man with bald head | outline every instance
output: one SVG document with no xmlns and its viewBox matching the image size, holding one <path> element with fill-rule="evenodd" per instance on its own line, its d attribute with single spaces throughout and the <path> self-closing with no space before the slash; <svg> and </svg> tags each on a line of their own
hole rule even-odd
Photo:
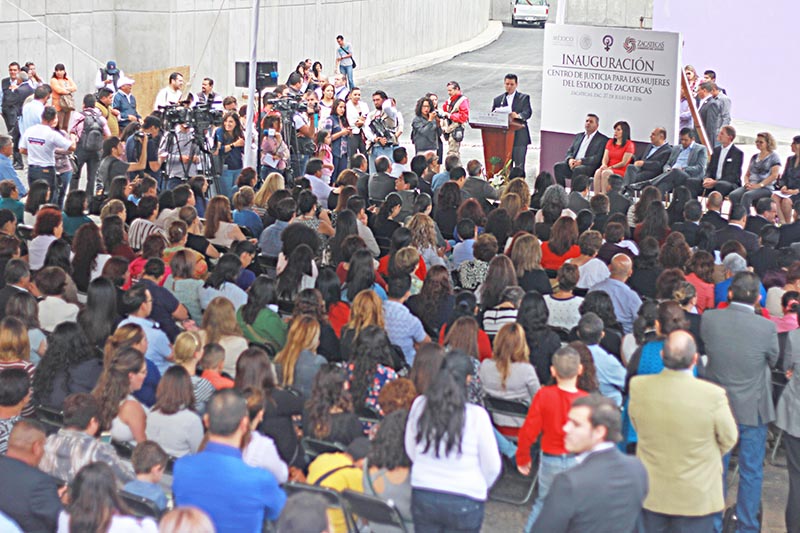
<svg viewBox="0 0 800 533">
<path fill-rule="evenodd" d="M 663 168 L 669 158 L 671 151 L 670 145 L 666 142 L 667 132 L 665 128 L 661 127 L 656 127 L 650 134 L 651 143 L 639 158 L 627 167 L 624 177 L 624 185 L 650 180 L 654 178 L 663 172 Z"/>
<path fill-rule="evenodd" d="M 723 456 L 731 450 L 737 441 L 738 433 L 736 423 L 724 389 L 708 381 L 697 379 L 692 372 L 698 358 L 696 343 L 691 334 L 683 330 L 671 332 L 664 343 L 662 357 L 665 368 L 660 374 L 634 376 L 630 383 L 629 415 L 638 435 L 637 455 L 645 466 L 649 478 L 650 490 L 644 502 L 642 519 L 645 531 L 705 532 L 714 530 L 714 516 L 724 510 L 722 475 Z"/>
<path fill-rule="evenodd" d="M 701 218 L 700 223 L 707 222 L 714 226 L 715 231 L 727 227 L 728 221 L 722 217 L 721 212 L 724 196 L 719 192 L 714 190 L 708 197 L 707 203 L 706 205 L 707 211 Z"/>
<path fill-rule="evenodd" d="M 0 511 L 13 519 L 24 532 L 42 533 L 55 531 L 62 506 L 59 496 L 59 486 L 63 484 L 55 478 L 39 470 L 38 466 L 44 454 L 45 432 L 36 421 L 22 420 L 15 424 L 10 436 L 6 455 L 0 455 Z"/>
<path fill-rule="evenodd" d="M 633 271 L 633 263 L 629 256 L 620 252 L 613 257 L 609 266 L 610 277 L 590 288 L 589 292 L 598 291 L 604 291 L 610 296 L 618 319 L 623 328 L 624 333 L 631 333 L 634 321 L 642 302 L 638 294 L 626 284 Z"/>
</svg>

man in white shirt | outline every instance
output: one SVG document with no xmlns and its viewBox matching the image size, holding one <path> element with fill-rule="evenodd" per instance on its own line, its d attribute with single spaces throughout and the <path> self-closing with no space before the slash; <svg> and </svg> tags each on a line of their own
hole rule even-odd
<svg viewBox="0 0 800 533">
<path fill-rule="evenodd" d="M 599 125 L 599 117 L 594 114 L 588 114 L 585 120 L 585 131 L 577 134 L 574 138 L 571 146 L 568 150 L 564 160 L 554 165 L 554 176 L 559 184 L 565 187 L 567 179 L 571 179 L 573 175 L 581 174 L 589 176 L 593 176 L 602 163 L 602 159 L 608 138 L 598 131 Z"/>
<path fill-rule="evenodd" d="M 57 183 L 57 178 L 55 168 L 55 149 L 67 150 L 71 152 L 75 150 L 77 138 L 73 132 L 67 138 L 55 129 L 57 122 L 57 113 L 54 107 L 46 106 L 42 114 L 40 124 L 30 127 L 20 141 L 20 152 L 28 156 L 28 179 L 29 185 L 38 180 L 45 180 L 49 185 L 51 192 L 51 198 L 58 198 L 58 193 L 62 185 Z"/>
<path fill-rule="evenodd" d="M 156 97 L 154 105 L 154 110 L 158 110 L 159 108 L 177 104 L 181 101 L 183 95 L 182 90 L 184 83 L 184 79 L 181 73 L 177 72 L 172 72 L 169 77 L 169 85 L 166 87 L 160 90 Z"/>
<path fill-rule="evenodd" d="M 41 123 L 41 116 L 44 110 L 46 102 L 50 97 L 52 91 L 49 85 L 45 84 L 36 88 L 33 99 L 27 103 L 23 105 L 22 114 L 19 125 L 20 131 L 20 136 L 24 135 L 28 128 Z"/>
<path fill-rule="evenodd" d="M 349 99 L 346 105 L 346 115 L 348 123 L 351 127 L 352 133 L 348 138 L 348 153 L 351 157 L 356 153 L 366 153 L 366 147 L 361 133 L 361 129 L 364 125 L 369 112 L 369 108 L 367 104 L 361 100 L 361 89 L 357 87 L 350 90 Z"/>
<path fill-rule="evenodd" d="M 368 114 L 363 132 L 370 143 L 369 154 L 370 172 L 375 174 L 375 160 L 381 156 L 386 156 L 391 161 L 393 157 L 393 151 L 397 144 L 396 134 L 398 125 L 397 118 L 397 111 L 390 98 L 382 91 L 376 91 L 373 95 L 373 103 L 376 109 Z"/>
<path fill-rule="evenodd" d="M 306 171 L 304 178 L 308 179 L 311 185 L 311 192 L 316 196 L 318 201 L 321 206 L 327 206 L 328 198 L 333 189 L 330 186 L 322 177 L 323 161 L 317 158 L 311 158 L 306 165 Z"/>
</svg>

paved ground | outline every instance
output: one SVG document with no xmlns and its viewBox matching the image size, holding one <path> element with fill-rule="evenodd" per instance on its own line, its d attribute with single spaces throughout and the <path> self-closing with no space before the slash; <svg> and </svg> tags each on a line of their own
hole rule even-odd
<svg viewBox="0 0 800 533">
<path fill-rule="evenodd" d="M 506 25 L 503 33 L 498 40 L 482 49 L 461 55 L 441 64 L 374 83 L 366 83 L 363 88 L 366 95 L 380 88 L 395 98 L 408 126 L 400 142 L 410 146 L 410 123 L 413 118 L 415 102 L 427 92 L 436 92 L 442 99 L 446 93 L 446 83 L 451 80 L 458 81 L 471 103 L 471 109 L 478 111 L 489 111 L 493 97 L 503 92 L 503 76 L 510 71 L 516 73 L 520 79 L 520 91 L 532 94 L 533 115 L 529 122 L 533 142 L 529 149 L 526 168 L 528 176 L 533 176 L 538 170 L 539 143 L 540 99 L 542 76 L 543 30 L 538 28 L 516 28 Z M 766 464 L 763 494 L 764 516 L 763 532 L 776 533 L 785 531 L 783 515 L 788 489 L 788 480 L 785 468 L 785 459 L 780 452 L 777 459 L 781 467 Z M 522 531 L 532 502 L 522 506 L 489 501 L 483 531 L 499 532 Z M 475 158 L 483 160 L 479 132 L 467 129 L 462 154 L 464 160 Z M 755 147 L 749 144 L 742 147 L 747 157 L 755 153 Z M 783 160 L 788 154 L 788 147 L 780 146 L 778 152 Z M 735 500 L 735 484 L 728 497 L 729 503 Z M 758 125 L 758 131 L 769 130 L 767 126 Z"/>
</svg>

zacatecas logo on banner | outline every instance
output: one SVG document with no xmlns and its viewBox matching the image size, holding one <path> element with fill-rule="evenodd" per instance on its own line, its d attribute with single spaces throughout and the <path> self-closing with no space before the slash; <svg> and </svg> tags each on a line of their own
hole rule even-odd
<svg viewBox="0 0 800 533">
<path fill-rule="evenodd" d="M 611 125 L 620 119 L 630 123 L 634 140 L 645 139 L 655 125 L 667 127 L 669 139 L 677 139 L 680 59 L 680 37 L 678 33 L 568 25 L 547 25 L 545 30 L 544 73 L 542 92 L 542 131 L 573 133 L 580 130 L 587 112 L 600 115 L 600 130 L 610 135 Z"/>
</svg>

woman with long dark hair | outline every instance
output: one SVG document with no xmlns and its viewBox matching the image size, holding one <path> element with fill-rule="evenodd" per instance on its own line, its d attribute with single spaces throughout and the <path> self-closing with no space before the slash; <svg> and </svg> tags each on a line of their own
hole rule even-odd
<svg viewBox="0 0 800 533">
<path fill-rule="evenodd" d="M 206 280 L 199 292 L 200 300 L 200 304 L 203 309 L 207 308 L 211 300 L 217 297 L 223 297 L 229 300 L 237 310 L 247 302 L 247 294 L 235 283 L 240 273 L 241 267 L 241 260 L 234 254 L 227 253 L 221 257 L 211 274 Z"/>
<path fill-rule="evenodd" d="M 23 221 L 17 221 L 28 225 L 33 225 L 37 214 L 40 208 L 49 202 L 50 198 L 50 188 L 45 180 L 37 180 L 30 184 L 30 189 L 25 200 L 24 213 Z"/>
<path fill-rule="evenodd" d="M 67 240 L 61 238 L 52 242 L 48 248 L 44 261 L 43 267 L 61 267 L 67 275 L 67 284 L 64 294 L 64 299 L 71 303 L 78 303 L 77 296 L 77 288 L 72 278 L 72 248 Z"/>
<path fill-rule="evenodd" d="M 457 530 L 480 532 L 488 490 L 500 474 L 501 462 L 490 417 L 482 407 L 467 403 L 467 377 L 472 371 L 471 357 L 454 350 L 446 356 L 441 369 L 424 395 L 417 398 L 412 406 L 406 426 L 405 449 L 412 463 L 412 514 L 416 529 L 438 531 Z"/>
<path fill-rule="evenodd" d="M 320 293 L 324 302 L 327 315 L 327 319 L 337 337 L 341 337 L 342 328 L 347 324 L 350 319 L 350 305 L 341 299 L 341 284 L 334 268 L 329 265 L 320 269 L 315 285 L 315 287 Z"/>
<path fill-rule="evenodd" d="M 714 309 L 714 284 L 713 280 L 714 268 L 714 256 L 710 253 L 703 250 L 699 250 L 692 255 L 686 266 L 687 273 L 686 281 L 690 283 L 695 287 L 697 295 L 697 300 L 696 305 L 697 313 L 702 314 L 705 309 Z"/>
<path fill-rule="evenodd" d="M 624 121 L 619 121 L 614 124 L 613 137 L 607 141 L 601 165 L 595 173 L 594 180 L 594 191 L 597 193 L 604 193 L 607 189 L 609 177 L 613 174 L 623 177 L 627 167 L 634 157 L 636 147 L 631 138 L 631 134 L 630 125 Z"/>
<path fill-rule="evenodd" d="M 215 143 L 215 151 L 223 160 L 225 167 L 220 177 L 220 194 L 230 198 L 233 185 L 243 166 L 244 143 L 245 141 L 239 117 L 235 111 L 229 111 L 224 115 L 222 126 L 216 130 L 214 137 Z"/>
<path fill-rule="evenodd" d="M 90 344 L 101 349 L 120 321 L 120 317 L 117 312 L 118 307 L 117 300 L 117 291 L 114 285 L 110 280 L 101 277 L 94 280 L 88 285 L 86 306 L 78 313 L 77 320 Z"/>
<path fill-rule="evenodd" d="M 284 346 L 288 327 L 277 313 L 277 298 L 275 281 L 266 276 L 262 275 L 257 277 L 249 289 L 247 303 L 238 309 L 236 315 L 237 321 L 245 337 L 251 342 L 255 342 L 269 346 L 277 353 Z"/>
<path fill-rule="evenodd" d="M 461 191 L 457 184 L 453 181 L 448 181 L 439 189 L 437 199 L 434 220 L 443 236 L 453 236 L 457 221 L 457 211 L 462 201 Z"/>
<path fill-rule="evenodd" d="M 627 283 L 635 291 L 642 297 L 655 298 L 656 290 L 656 280 L 663 270 L 663 268 L 659 262 L 660 247 L 656 238 L 652 237 L 646 237 L 639 242 L 639 254 L 633 259 L 634 267 L 633 272 Z"/>
<path fill-rule="evenodd" d="M 466 317 L 474 319 L 477 326 L 477 341 L 478 359 L 481 361 L 492 357 L 492 350 L 491 341 L 485 331 L 481 329 L 477 320 L 479 309 L 476 296 L 473 292 L 466 290 L 462 290 L 455 294 L 452 314 L 449 322 L 443 325 L 438 334 L 438 342 L 443 345 L 447 344 L 447 339 L 451 337 L 450 332 L 451 328 L 459 318 Z M 464 342 L 471 342 L 471 339 L 465 339 Z"/>
<path fill-rule="evenodd" d="M 352 301 L 362 290 L 374 290 L 382 300 L 386 300 L 386 293 L 382 287 L 376 282 L 376 275 L 374 267 L 374 260 L 370 252 L 365 249 L 361 249 L 353 253 L 348 265 L 346 281 L 343 287 L 342 300 L 348 302 Z"/>
<path fill-rule="evenodd" d="M 371 228 L 373 230 L 375 237 L 390 239 L 396 230 L 401 227 L 401 223 L 395 219 L 399 216 L 402 209 L 402 199 L 399 194 L 392 192 L 385 199 L 373 221 Z"/>
<path fill-rule="evenodd" d="M 156 403 L 148 412 L 146 433 L 148 439 L 156 442 L 171 456 L 178 457 L 197 452 L 203 438 L 203 424 L 198 414 L 194 412 L 195 406 L 195 400 L 194 389 L 187 370 L 181 366 L 175 365 L 166 370 L 158 386 L 156 396 Z"/>
<path fill-rule="evenodd" d="M 112 439 L 118 442 L 140 443 L 146 439 L 146 416 L 143 406 L 131 395 L 141 388 L 147 374 L 147 367 L 143 353 L 134 348 L 124 348 L 112 354 L 92 393 L 100 405 L 99 421 L 101 431 L 110 431 Z"/>
<path fill-rule="evenodd" d="M 321 367 L 314 378 L 313 386 L 303 414 L 303 425 L 304 435 L 313 438 L 348 445 L 355 439 L 364 435 L 361 424 L 354 412 L 352 398 L 347 386 L 347 373 L 336 365 L 327 364 Z"/>
<path fill-rule="evenodd" d="M 663 201 L 661 193 L 657 187 L 652 186 L 648 186 L 643 189 L 638 201 L 630 207 L 627 214 L 628 224 L 631 228 L 645 221 L 647 208 L 655 201 L 659 202 Z"/>
<path fill-rule="evenodd" d="M 287 263 L 285 267 L 277 277 L 277 294 L 280 305 L 290 311 L 292 307 L 285 305 L 292 302 L 300 291 L 307 288 L 313 288 L 315 283 L 314 256 L 313 250 L 307 245 L 301 244 L 295 248 L 288 257 Z"/>
<path fill-rule="evenodd" d="M 352 211 L 345 209 L 338 214 L 334 236 L 327 242 L 328 252 L 328 264 L 335 267 L 343 260 L 341 250 L 344 239 L 351 235 L 358 235 L 358 228 L 356 215 Z"/>
<path fill-rule="evenodd" d="M 646 208 L 644 220 L 635 226 L 633 234 L 634 240 L 638 243 L 647 237 L 653 237 L 658 241 L 660 246 L 663 245 L 667 237 L 671 232 L 667 213 L 663 203 L 659 201 L 654 201 Z"/>
<path fill-rule="evenodd" d="M 61 410 L 65 397 L 75 393 L 89 393 L 94 388 L 103 370 L 102 353 L 88 342 L 80 327 L 74 322 L 63 322 L 56 327 L 50 337 L 45 356 L 37 369 L 33 383 L 36 399 L 39 404 L 53 409 Z"/>
<path fill-rule="evenodd" d="M 59 517 L 58 528 L 59 533 L 97 532 L 108 533 L 124 532 L 129 533 L 155 533 L 159 527 L 152 518 L 138 518 L 133 515 L 119 495 L 117 481 L 111 468 L 108 464 L 99 461 L 88 464 L 79 470 L 69 487 L 69 503 Z"/>
<path fill-rule="evenodd" d="M 111 256 L 106 251 L 99 228 L 93 224 L 85 224 L 78 229 L 72 243 L 74 254 L 72 261 L 73 279 L 79 291 L 86 292 L 90 281 L 100 277 L 105 263 Z"/>
<path fill-rule="evenodd" d="M 338 179 L 339 175 L 347 168 L 347 138 L 352 132 L 347 120 L 346 111 L 346 101 L 337 98 L 333 100 L 330 110 L 330 114 L 325 121 L 325 127 L 331 134 L 331 147 L 334 169 L 332 174 L 334 179 Z M 333 85 L 329 86 L 333 89 Z"/>
<path fill-rule="evenodd" d="M 556 184 L 554 177 L 549 172 L 543 171 L 538 174 L 534 182 L 534 190 L 530 200 L 530 208 L 535 209 L 541 209 L 542 207 L 541 201 L 545 190 L 552 185 Z"/>
<path fill-rule="evenodd" d="M 687 243 L 683 234 L 679 232 L 672 232 L 666 239 L 659 254 L 659 262 L 664 269 L 675 268 L 685 270 L 688 262 L 692 255 L 691 249 Z"/>
<path fill-rule="evenodd" d="M 621 345 L 623 333 L 622 327 L 619 323 L 616 314 L 611 297 L 604 291 L 590 291 L 585 297 L 578 310 L 582 316 L 590 312 L 597 314 L 603 322 L 604 326 L 604 335 L 600 342 L 601 347 L 616 357 L 621 359 Z M 577 327 L 570 332 L 570 340 L 577 340 Z"/>
<path fill-rule="evenodd" d="M 439 371 L 443 363 L 445 355 L 445 350 L 440 344 L 429 342 L 421 345 L 417 351 L 412 367 L 409 373 L 409 378 L 412 382 L 418 394 L 424 395 L 433 382 Z"/>
<path fill-rule="evenodd" d="M 548 327 L 549 310 L 543 296 L 536 292 L 532 291 L 524 295 L 517 314 L 517 323 L 523 328 L 529 351 L 530 363 L 533 365 L 540 383 L 545 384 L 550 382 L 550 368 L 553 354 L 561 345 L 559 336 Z"/>
<path fill-rule="evenodd" d="M 501 303 L 501 296 L 506 287 L 517 285 L 517 277 L 511 259 L 504 255 L 497 255 L 490 261 L 488 271 L 485 280 L 476 292 L 480 299 L 481 311 L 495 307 Z"/>
<path fill-rule="evenodd" d="M 218 195 L 209 200 L 206 210 L 206 219 L 203 235 L 211 244 L 227 248 L 235 241 L 247 239 L 239 227 L 234 223 L 229 199 L 224 196 Z M 197 250 L 203 252 L 203 250 Z"/>
<path fill-rule="evenodd" d="M 450 273 L 444 266 L 434 266 L 428 272 L 419 294 L 412 296 L 406 301 L 406 305 L 412 313 L 420 319 L 428 335 L 435 338 L 442 326 L 450 321 L 452 314 L 454 299 Z"/>
<path fill-rule="evenodd" d="M 356 338 L 353 350 L 353 357 L 347 367 L 350 389 L 356 413 L 363 411 L 369 415 L 371 411 L 382 416 L 384 414 L 378 402 L 378 397 L 383 387 L 398 377 L 393 367 L 393 350 L 389 339 L 385 331 L 377 326 L 366 326 Z"/>
</svg>

